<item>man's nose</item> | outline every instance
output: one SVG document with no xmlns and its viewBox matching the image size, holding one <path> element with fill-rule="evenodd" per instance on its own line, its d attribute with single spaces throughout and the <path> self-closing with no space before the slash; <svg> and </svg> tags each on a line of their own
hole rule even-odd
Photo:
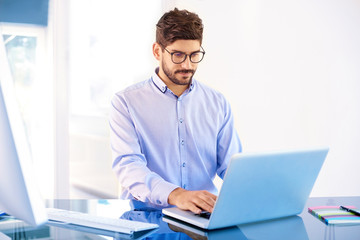
<svg viewBox="0 0 360 240">
<path fill-rule="evenodd" d="M 187 56 L 184 62 L 181 63 L 181 67 L 185 69 L 190 69 L 192 64 L 192 62 L 190 60 L 190 56 Z"/>
</svg>

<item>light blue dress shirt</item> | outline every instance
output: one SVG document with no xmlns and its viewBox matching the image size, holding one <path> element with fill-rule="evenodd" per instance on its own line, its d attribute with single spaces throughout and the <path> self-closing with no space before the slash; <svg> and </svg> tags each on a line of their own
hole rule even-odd
<svg viewBox="0 0 360 240">
<path fill-rule="evenodd" d="M 135 199 L 164 207 L 168 205 L 168 196 L 176 187 L 181 187 L 187 190 L 206 190 L 217 195 L 217 190 L 213 182 L 216 173 L 223 178 L 231 156 L 235 153 L 241 152 L 241 144 L 237 133 L 234 127 L 233 117 L 230 106 L 222 94 L 193 79 L 189 88 L 178 98 L 155 73 L 150 79 L 131 86 L 117 93 L 112 100 L 112 107 L 110 115 L 111 142 L 113 157 L 113 169 L 117 176 L 121 187 L 121 198 L 130 199 Z"/>
</svg>

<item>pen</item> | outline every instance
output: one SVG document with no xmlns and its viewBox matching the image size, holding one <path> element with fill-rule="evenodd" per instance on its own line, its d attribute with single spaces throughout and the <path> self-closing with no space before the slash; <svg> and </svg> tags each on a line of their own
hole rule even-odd
<svg viewBox="0 0 360 240">
<path fill-rule="evenodd" d="M 360 212 L 354 210 L 343 206 L 340 206 L 340 209 L 347 211 L 354 214 L 355 215 L 360 216 Z"/>
</svg>

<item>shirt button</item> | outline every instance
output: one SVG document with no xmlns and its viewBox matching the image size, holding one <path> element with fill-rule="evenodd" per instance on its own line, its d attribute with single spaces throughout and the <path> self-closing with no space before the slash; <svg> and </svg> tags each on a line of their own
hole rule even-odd
<svg viewBox="0 0 360 240">
<path fill-rule="evenodd" d="M 181 145 L 184 145 L 185 141 L 183 140 L 181 140 Z"/>
<path fill-rule="evenodd" d="M 179 121 L 181 123 L 183 123 L 183 118 L 180 118 Z"/>
<path fill-rule="evenodd" d="M 186 165 L 185 161 L 182 165 L 184 168 Z"/>
<path fill-rule="evenodd" d="M 186 189 L 186 184 L 185 185 L 184 183 L 183 188 Z"/>
</svg>

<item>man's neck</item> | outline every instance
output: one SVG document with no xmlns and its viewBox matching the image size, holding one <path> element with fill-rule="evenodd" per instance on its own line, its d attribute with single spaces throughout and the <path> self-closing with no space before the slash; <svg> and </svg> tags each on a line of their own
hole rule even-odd
<svg viewBox="0 0 360 240">
<path fill-rule="evenodd" d="M 170 81 L 171 82 L 166 82 L 164 81 L 167 86 L 176 96 L 180 97 L 183 93 L 189 86 L 190 85 L 179 85 L 175 84 Z"/>
</svg>

